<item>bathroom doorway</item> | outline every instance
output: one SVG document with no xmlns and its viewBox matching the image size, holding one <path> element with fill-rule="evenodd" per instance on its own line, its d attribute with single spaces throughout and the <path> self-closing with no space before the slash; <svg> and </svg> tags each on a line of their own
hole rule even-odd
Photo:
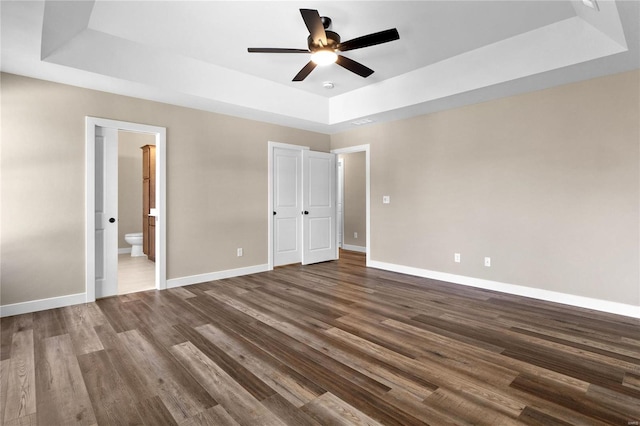
<svg viewBox="0 0 640 426">
<path fill-rule="evenodd" d="M 155 165 L 155 149 L 148 149 L 155 146 L 155 135 L 152 134 L 118 130 L 118 258 L 117 291 L 119 295 L 155 289 L 155 247 L 147 244 L 143 248 L 143 228 L 148 222 L 148 212 L 144 212 L 143 207 L 149 203 L 144 201 L 145 194 L 148 198 L 148 192 L 143 191 L 144 177 L 148 178 L 149 164 Z M 151 158 L 151 161 L 144 161 L 143 157 L 143 147 Z M 147 175 L 142 171 L 147 167 Z"/>
<path fill-rule="evenodd" d="M 153 244 L 155 245 L 154 282 L 153 288 L 161 290 L 166 288 L 166 128 L 142 124 L 91 117 L 86 117 L 86 133 L 85 137 L 86 159 L 86 221 L 85 245 L 86 279 L 86 302 L 93 302 L 97 298 L 113 296 L 125 292 L 118 289 L 118 248 L 122 247 L 118 241 L 118 171 L 118 147 L 119 131 L 124 131 L 151 135 L 155 142 L 155 188 L 149 192 L 154 194 L 156 207 L 153 212 L 148 212 L 150 228 L 153 222 Z M 135 186 L 143 186 L 141 181 Z"/>
</svg>

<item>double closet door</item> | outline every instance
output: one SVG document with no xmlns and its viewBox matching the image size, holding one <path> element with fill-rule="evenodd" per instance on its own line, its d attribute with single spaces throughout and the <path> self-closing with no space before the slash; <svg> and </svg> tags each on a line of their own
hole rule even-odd
<svg viewBox="0 0 640 426">
<path fill-rule="evenodd" d="M 281 148 L 275 148 L 273 154 L 273 266 L 296 263 L 309 264 L 338 259 L 336 220 L 337 216 L 336 205 L 336 154 Z"/>
</svg>

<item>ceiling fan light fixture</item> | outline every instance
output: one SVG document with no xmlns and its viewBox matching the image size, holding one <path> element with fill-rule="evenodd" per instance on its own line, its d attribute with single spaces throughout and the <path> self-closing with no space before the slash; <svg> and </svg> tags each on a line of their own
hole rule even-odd
<svg viewBox="0 0 640 426">
<path fill-rule="evenodd" d="M 354 38 L 342 43 L 339 34 L 329 29 L 331 25 L 330 18 L 320 16 L 318 11 L 314 9 L 300 9 L 301 16 L 309 32 L 307 39 L 308 50 L 295 48 L 248 48 L 248 53 L 311 53 L 310 61 L 295 75 L 292 81 L 297 82 L 303 81 L 318 65 L 323 66 L 335 63 L 343 68 L 364 78 L 368 77 L 375 71 L 356 61 L 341 55 L 337 52 L 344 52 L 394 41 L 399 39 L 399 34 L 396 28 L 381 31 Z"/>
<path fill-rule="evenodd" d="M 334 50 L 330 49 L 320 49 L 316 51 L 311 55 L 311 60 L 316 64 L 322 66 L 328 65 L 336 62 L 338 56 Z"/>
</svg>

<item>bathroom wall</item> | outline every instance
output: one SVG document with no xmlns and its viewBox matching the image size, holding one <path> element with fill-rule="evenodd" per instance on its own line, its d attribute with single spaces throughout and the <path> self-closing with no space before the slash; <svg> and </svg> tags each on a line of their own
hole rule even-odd
<svg viewBox="0 0 640 426">
<path fill-rule="evenodd" d="M 155 136 L 147 134 L 122 131 L 118 132 L 118 248 L 131 250 L 131 246 L 123 239 L 126 233 L 142 232 L 142 153 L 141 146 L 155 144 Z"/>
</svg>

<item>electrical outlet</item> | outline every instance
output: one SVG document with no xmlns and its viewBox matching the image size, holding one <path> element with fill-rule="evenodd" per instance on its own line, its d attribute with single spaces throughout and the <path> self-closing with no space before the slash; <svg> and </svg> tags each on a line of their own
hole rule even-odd
<svg viewBox="0 0 640 426">
<path fill-rule="evenodd" d="M 485 257 L 484 260 L 484 266 L 486 267 L 490 267 L 491 265 L 491 258 L 489 257 Z"/>
<path fill-rule="evenodd" d="M 354 232 L 354 239 L 357 239 L 358 237 L 358 233 L 356 232 Z"/>
<path fill-rule="evenodd" d="M 454 260 L 456 263 L 460 263 L 461 261 L 461 257 L 460 253 L 455 253 L 454 256 Z"/>
<path fill-rule="evenodd" d="M 242 257 L 243 255 L 243 248 L 238 248 L 237 251 L 237 255 L 238 257 Z"/>
</svg>

